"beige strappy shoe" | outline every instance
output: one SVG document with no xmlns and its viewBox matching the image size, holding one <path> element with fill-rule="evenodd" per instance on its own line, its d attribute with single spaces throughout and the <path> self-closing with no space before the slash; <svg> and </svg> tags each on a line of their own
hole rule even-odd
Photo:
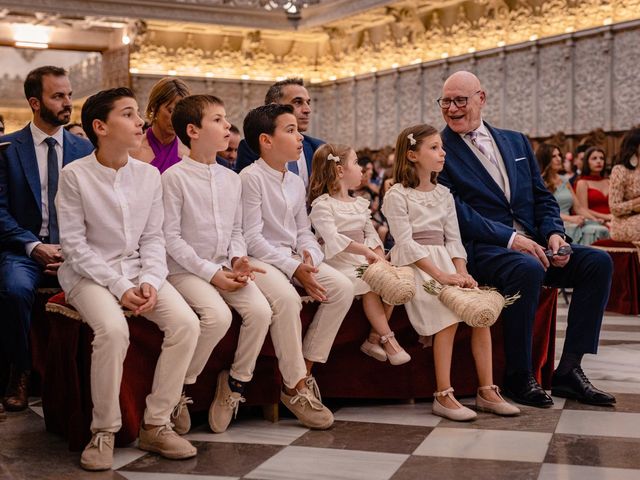
<svg viewBox="0 0 640 480">
<path fill-rule="evenodd" d="M 455 421 L 467 421 L 474 420 L 477 416 L 476 412 L 460 404 L 453 395 L 454 389 L 450 387 L 448 389 L 438 392 L 434 392 L 434 397 L 432 409 L 433 414 Z M 437 397 L 448 397 L 460 408 L 450 408 L 446 407 L 438 401 Z"/>
<path fill-rule="evenodd" d="M 411 357 L 399 344 L 395 338 L 395 334 L 392 331 L 388 334 L 380 337 L 380 343 L 383 345 L 390 342 L 391 347 L 397 352 L 392 354 L 385 350 L 385 352 L 389 361 L 392 365 L 401 365 L 406 363 L 410 361 Z"/>
<path fill-rule="evenodd" d="M 484 412 L 492 413 L 503 416 L 515 416 L 520 414 L 520 409 L 517 407 L 509 403 L 501 396 L 499 387 L 495 385 L 491 385 L 487 386 L 483 386 L 478 388 L 476 399 L 476 410 Z M 486 391 L 489 390 L 494 390 L 497 395 L 501 400 L 501 402 L 490 401 L 482 397 L 480 391 Z"/>
</svg>

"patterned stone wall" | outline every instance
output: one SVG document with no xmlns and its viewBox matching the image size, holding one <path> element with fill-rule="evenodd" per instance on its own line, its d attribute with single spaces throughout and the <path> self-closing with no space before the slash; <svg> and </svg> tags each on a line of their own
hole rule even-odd
<svg viewBox="0 0 640 480">
<path fill-rule="evenodd" d="M 518 130 L 534 137 L 548 136 L 560 131 L 566 134 L 581 134 L 597 128 L 620 131 L 640 122 L 640 82 L 637 75 L 640 62 L 640 26 L 617 25 L 540 41 L 406 67 L 393 71 L 379 72 L 309 87 L 314 111 L 310 134 L 331 141 L 349 144 L 358 149 L 367 147 L 376 148 L 394 144 L 399 131 L 407 126 L 420 122 L 430 123 L 439 128 L 445 126 L 435 100 L 439 96 L 443 80 L 453 72 L 465 69 L 477 73 L 487 93 L 488 101 L 483 117 L 496 126 Z M 229 119 L 240 127 L 245 112 L 262 103 L 269 82 L 202 79 L 186 79 L 194 93 L 213 93 L 225 101 Z M 159 77 L 132 75 L 134 88 L 143 109 L 151 86 Z"/>
</svg>

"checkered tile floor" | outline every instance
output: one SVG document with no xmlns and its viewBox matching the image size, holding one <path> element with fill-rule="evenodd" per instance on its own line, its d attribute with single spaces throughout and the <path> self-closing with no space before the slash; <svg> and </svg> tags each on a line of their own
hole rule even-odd
<svg viewBox="0 0 640 480">
<path fill-rule="evenodd" d="M 434 478 L 441 480 L 466 478 L 479 479 L 597 480 L 636 480 L 640 477 L 640 329 L 640 317 L 606 315 L 599 355 L 585 360 L 585 369 L 596 385 L 616 393 L 618 404 L 612 408 L 589 407 L 575 402 L 556 398 L 554 408 L 547 410 L 524 407 L 522 415 L 515 418 L 504 418 L 481 413 L 475 422 L 462 424 L 430 415 L 431 403 L 348 405 L 336 410 L 336 425 L 329 431 L 311 431 L 301 427 L 292 419 L 285 419 L 276 424 L 254 418 L 237 420 L 225 434 L 211 434 L 205 424 L 196 428 L 187 437 L 198 446 L 198 457 L 185 461 L 171 461 L 130 448 L 116 450 L 116 471 L 89 475 L 77 468 L 78 454 L 65 452 L 57 456 L 45 451 L 49 467 L 34 460 L 43 470 L 29 472 L 28 467 L 6 462 L 7 456 L 0 441 L 0 478 L 113 478 L 134 480 L 295 479 L 392 480 Z M 566 308 L 560 307 L 558 313 L 558 353 L 564 340 L 562 331 L 566 326 Z M 44 432 L 44 426 L 39 419 L 39 438 L 50 438 L 54 444 L 60 440 Z M 41 415 L 41 408 L 34 404 L 30 416 Z M 30 432 L 24 432 L 25 443 Z"/>
</svg>

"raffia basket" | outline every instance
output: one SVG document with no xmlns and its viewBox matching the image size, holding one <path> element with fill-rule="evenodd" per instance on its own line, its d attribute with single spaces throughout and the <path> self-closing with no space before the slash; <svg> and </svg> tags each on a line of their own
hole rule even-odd
<svg viewBox="0 0 640 480">
<path fill-rule="evenodd" d="M 443 286 L 434 280 L 430 280 L 423 284 L 424 289 L 429 293 L 437 296 L 440 301 L 467 324 L 472 327 L 489 327 L 495 323 L 503 308 L 514 303 L 520 297 L 519 293 L 506 298 L 495 289 L 486 287 L 480 288 L 463 288 L 456 286 Z"/>
<path fill-rule="evenodd" d="M 410 267 L 396 267 L 385 261 L 379 261 L 369 265 L 362 265 L 356 269 L 358 277 L 368 284 L 373 292 L 378 294 L 385 303 L 392 305 L 400 305 L 409 302 L 414 296 L 416 292 L 414 273 Z"/>
</svg>

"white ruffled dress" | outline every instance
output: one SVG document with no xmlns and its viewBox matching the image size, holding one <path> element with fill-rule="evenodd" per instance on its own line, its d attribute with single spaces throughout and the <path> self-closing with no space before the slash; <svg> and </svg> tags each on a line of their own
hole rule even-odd
<svg viewBox="0 0 640 480">
<path fill-rule="evenodd" d="M 390 189 L 385 196 L 382 210 L 388 222 L 391 234 L 396 242 L 390 252 L 392 264 L 399 266 L 411 266 L 414 271 L 416 283 L 416 293 L 413 299 L 405 305 L 408 316 L 415 330 L 422 336 L 431 336 L 449 326 L 462 321 L 456 315 L 439 301 L 437 297 L 426 292 L 422 286 L 424 282 L 433 278 L 413 264 L 425 256 L 440 269 L 448 273 L 456 273 L 452 258 L 460 257 L 466 260 L 466 252 L 462 244 L 453 197 L 445 186 L 439 185 L 432 191 L 425 192 L 395 184 Z M 442 231 L 443 245 L 423 245 L 414 240 L 414 236 L 419 236 L 423 232 L 429 232 L 433 235 Z"/>
<path fill-rule="evenodd" d="M 334 198 L 327 194 L 323 194 L 312 202 L 312 207 L 309 216 L 319 242 L 322 246 L 325 258 L 324 262 L 344 274 L 353 282 L 356 295 L 363 295 L 371 290 L 368 284 L 357 277 L 356 272 L 356 267 L 368 263 L 363 255 L 348 253 L 343 250 L 355 239 L 342 233 L 362 232 L 362 243 L 372 249 L 383 246 L 379 236 L 372 223 L 368 200 L 358 196 L 350 202 L 345 202 Z"/>
</svg>

